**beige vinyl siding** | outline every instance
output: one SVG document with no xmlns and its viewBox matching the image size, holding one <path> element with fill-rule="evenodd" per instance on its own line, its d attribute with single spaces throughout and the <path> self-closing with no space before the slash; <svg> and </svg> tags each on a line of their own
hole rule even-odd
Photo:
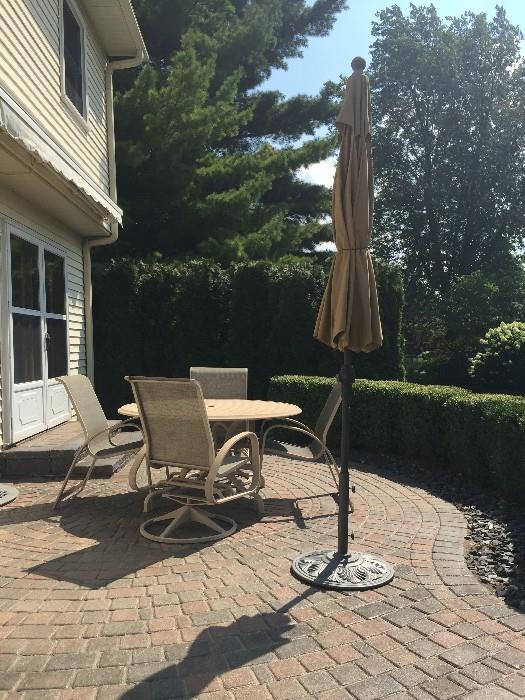
<svg viewBox="0 0 525 700">
<path fill-rule="evenodd" d="M 105 73 L 106 57 L 97 43 L 89 24 L 85 23 L 86 85 L 88 110 L 86 127 L 79 115 L 62 99 L 61 84 L 60 35 L 60 0 L 1 0 L 0 61 L 0 84 L 9 94 L 48 134 L 106 193 L 109 189 L 105 97 Z M 82 13 L 81 1 L 76 3 Z"/>
<path fill-rule="evenodd" d="M 0 332 L 5 332 L 6 314 L 4 313 L 5 309 L 4 288 L 5 290 L 4 279 L 4 262 L 2 253 L 3 249 L 3 238 L 5 234 L 3 222 L 0 219 L 0 328 Z M 0 346 L 0 450 L 3 445 L 3 414 L 2 391 L 2 380 L 3 372 L 2 367 L 3 357 Z"/>
<path fill-rule="evenodd" d="M 0 186 L 0 231 L 5 229 L 4 223 L 14 224 L 19 228 L 34 235 L 45 242 L 50 242 L 60 247 L 65 254 L 66 266 L 66 284 L 68 303 L 69 365 L 69 374 L 86 373 L 86 360 L 84 306 L 83 273 L 83 258 L 82 239 L 69 231 L 61 224 L 38 210 L 29 203 Z M 2 426 L 1 422 L 2 388 L 7 392 L 7 387 L 3 386 L 0 373 L 0 445 L 1 447 Z M 0 303 L 5 303 L 1 298 Z"/>
</svg>

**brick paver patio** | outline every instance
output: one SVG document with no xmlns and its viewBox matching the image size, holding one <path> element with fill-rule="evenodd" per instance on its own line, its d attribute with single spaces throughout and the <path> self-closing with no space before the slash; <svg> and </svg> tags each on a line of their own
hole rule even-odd
<svg viewBox="0 0 525 700">
<path fill-rule="evenodd" d="M 49 509 L 58 483 L 19 483 L 20 498 L 0 511 L 0 697 L 60 699 L 139 698 L 278 699 L 301 698 L 373 700 L 387 696 L 393 700 L 468 698 L 472 700 L 503 700 L 525 696 L 525 615 L 508 608 L 470 573 L 464 563 L 465 518 L 449 503 L 379 471 L 360 469 L 354 473 L 358 489 L 355 500 L 356 547 L 381 554 L 396 566 L 396 579 L 389 585 L 375 591 L 348 594 L 315 591 L 295 581 L 288 569 L 296 553 L 336 543 L 336 509 L 331 478 L 324 467 L 274 459 L 265 463 L 267 515 L 259 521 L 251 506 L 236 502 L 228 510 L 240 523 L 240 530 L 227 540 L 200 548 L 160 545 L 140 538 L 141 495 L 128 492 L 125 474 L 93 482 L 82 497 L 53 516 Z"/>
</svg>

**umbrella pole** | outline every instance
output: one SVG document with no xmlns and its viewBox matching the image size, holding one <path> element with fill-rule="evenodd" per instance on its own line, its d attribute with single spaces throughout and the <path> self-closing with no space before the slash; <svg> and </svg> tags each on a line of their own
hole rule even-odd
<svg viewBox="0 0 525 700">
<path fill-rule="evenodd" d="M 316 550 L 301 555 L 294 560 L 291 567 L 291 573 L 304 583 L 321 588 L 339 590 L 366 590 L 384 585 L 392 580 L 394 573 L 392 566 L 382 559 L 372 554 L 348 551 L 349 513 L 350 500 L 349 455 L 350 444 L 349 419 L 351 394 L 355 376 L 351 351 L 347 350 L 344 354 L 344 358 L 340 373 L 342 402 L 341 463 L 339 475 L 338 549 Z"/>
<path fill-rule="evenodd" d="M 338 525 L 338 554 L 344 557 L 348 552 L 348 519 L 350 501 L 349 496 L 350 483 L 349 476 L 349 423 L 350 401 L 352 386 L 355 380 L 355 372 L 352 360 L 351 351 L 345 349 L 343 364 L 340 371 L 341 391 L 342 403 L 341 408 L 342 414 L 341 441 L 340 445 L 341 463 L 339 477 L 339 502 Z"/>
</svg>

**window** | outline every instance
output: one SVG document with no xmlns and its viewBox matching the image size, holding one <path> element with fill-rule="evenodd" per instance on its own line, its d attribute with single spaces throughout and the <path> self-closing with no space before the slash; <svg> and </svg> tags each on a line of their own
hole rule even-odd
<svg viewBox="0 0 525 700">
<path fill-rule="evenodd" d="M 85 87 L 84 64 L 84 30 L 68 0 L 63 0 L 62 22 L 63 26 L 63 91 L 78 112 L 85 118 Z"/>
</svg>

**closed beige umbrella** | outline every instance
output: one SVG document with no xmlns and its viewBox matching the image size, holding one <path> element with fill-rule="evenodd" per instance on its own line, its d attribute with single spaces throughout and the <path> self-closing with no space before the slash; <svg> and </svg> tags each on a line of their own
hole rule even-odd
<svg viewBox="0 0 525 700">
<path fill-rule="evenodd" d="M 314 335 L 318 340 L 340 351 L 369 352 L 380 347 L 382 343 L 382 334 L 374 272 L 369 247 L 372 229 L 373 205 L 373 185 L 371 143 L 369 79 L 360 70 L 356 70 L 348 80 L 344 102 L 336 121 L 341 137 L 341 146 L 334 183 L 332 209 L 334 240 L 337 250 L 331 267 L 329 279 L 319 310 Z"/>
<path fill-rule="evenodd" d="M 363 73 L 365 61 L 356 57 L 352 62 L 353 73 L 348 81 L 344 101 L 336 121 L 341 137 L 340 153 L 334 182 L 332 216 L 336 252 L 331 268 L 329 278 L 319 310 L 314 335 L 321 342 L 344 353 L 344 361 L 340 375 L 342 394 L 341 463 L 339 481 L 338 549 L 315 551 L 300 556 L 292 563 L 292 571 L 302 581 L 325 588 L 344 589 L 368 589 L 387 584 L 394 576 L 393 568 L 383 560 L 368 553 L 348 552 L 348 517 L 350 501 L 349 496 L 349 407 L 351 387 L 355 377 L 351 359 L 352 352 L 369 352 L 380 347 L 382 343 L 382 334 L 374 272 L 369 247 L 372 229 L 373 207 L 373 181 L 372 170 L 369 79 Z"/>
</svg>

